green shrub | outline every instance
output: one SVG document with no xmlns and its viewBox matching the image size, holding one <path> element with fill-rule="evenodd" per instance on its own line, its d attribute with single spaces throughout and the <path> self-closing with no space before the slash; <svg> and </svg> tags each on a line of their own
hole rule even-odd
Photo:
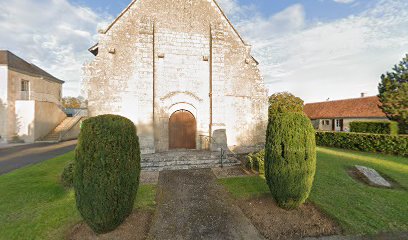
<svg viewBox="0 0 408 240">
<path fill-rule="evenodd" d="M 355 121 L 350 123 L 350 132 L 364 133 L 368 133 L 385 134 L 397 135 L 399 130 L 398 128 L 398 124 L 397 122 L 389 121 L 375 121 L 369 122 L 359 121 Z"/>
<path fill-rule="evenodd" d="M 265 175 L 267 183 L 273 196 L 280 207 L 287 209 L 291 209 L 296 208 L 306 201 L 310 193 L 314 178 L 316 167 L 316 153 L 315 132 L 310 121 L 304 114 L 296 113 L 284 113 L 282 114 L 276 114 L 271 117 L 268 126 L 268 136 L 266 140 L 265 169 Z"/>
<path fill-rule="evenodd" d="M 112 115 L 103 115 L 85 120 L 82 124 L 81 132 L 79 136 L 78 143 L 75 153 L 75 158 L 74 183 L 77 207 L 83 218 L 94 231 L 98 233 L 104 233 L 113 230 L 123 222 L 127 216 L 131 215 L 139 183 L 140 167 L 140 148 L 135 125 L 129 120 L 123 117 Z"/>
<path fill-rule="evenodd" d="M 73 174 L 74 168 L 74 161 L 70 161 L 65 167 L 62 173 L 61 178 L 61 182 L 64 187 L 69 188 L 73 187 Z"/>
<path fill-rule="evenodd" d="M 303 113 L 304 111 L 304 101 L 290 93 L 286 92 L 282 92 L 280 93 L 276 93 L 270 96 L 269 99 L 269 116 L 282 113 L 289 112 Z"/>
<path fill-rule="evenodd" d="M 393 135 L 377 134 L 357 133 L 335 132 L 316 132 L 316 139 L 317 145 L 322 146 L 333 147 L 354 150 L 369 152 L 375 152 L 391 154 L 403 156 L 408 156 L 408 135 Z"/>
<path fill-rule="evenodd" d="M 248 154 L 247 159 L 247 165 L 246 163 L 247 168 L 248 168 L 254 171 L 259 172 L 259 174 L 263 175 L 264 173 L 264 164 L 265 150 L 261 150 L 261 151 Z"/>
</svg>

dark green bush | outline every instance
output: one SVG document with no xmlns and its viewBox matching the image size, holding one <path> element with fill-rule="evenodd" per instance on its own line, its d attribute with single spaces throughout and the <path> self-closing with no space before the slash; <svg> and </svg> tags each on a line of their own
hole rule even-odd
<svg viewBox="0 0 408 240">
<path fill-rule="evenodd" d="M 396 135 L 397 135 L 399 130 L 398 128 L 398 124 L 397 122 L 389 121 L 375 121 L 369 122 L 359 121 L 355 121 L 350 123 L 350 132 L 363 133 L 387 134 Z"/>
<path fill-rule="evenodd" d="M 393 135 L 377 134 L 357 133 L 335 132 L 316 132 L 316 139 L 317 145 L 322 146 L 333 147 L 354 150 L 369 152 L 375 152 L 391 154 L 403 156 L 408 156 L 408 135 Z"/>
<path fill-rule="evenodd" d="M 140 167 L 140 148 L 135 125 L 129 120 L 123 117 L 114 115 L 103 115 L 85 120 L 82 125 L 77 147 L 75 153 L 74 185 L 75 189 L 77 207 L 83 218 L 94 231 L 98 233 L 104 233 L 113 230 L 123 222 L 127 216 L 131 215 L 139 183 Z"/>
<path fill-rule="evenodd" d="M 310 121 L 304 114 L 298 113 L 285 113 L 281 114 L 276 114 L 270 118 L 268 126 L 268 135 L 266 140 L 265 169 L 265 176 L 270 190 L 278 205 L 286 209 L 291 209 L 296 208 L 306 201 L 309 195 L 312 187 L 316 168 L 316 151 L 315 132 Z"/>
<path fill-rule="evenodd" d="M 61 176 L 61 182 L 64 187 L 69 188 L 73 187 L 73 181 L 74 161 L 70 161 L 65 167 Z"/>
<path fill-rule="evenodd" d="M 261 151 L 248 154 L 247 159 L 247 167 L 252 170 L 258 172 L 262 175 L 264 174 L 264 164 L 265 150 L 261 150 Z"/>
</svg>

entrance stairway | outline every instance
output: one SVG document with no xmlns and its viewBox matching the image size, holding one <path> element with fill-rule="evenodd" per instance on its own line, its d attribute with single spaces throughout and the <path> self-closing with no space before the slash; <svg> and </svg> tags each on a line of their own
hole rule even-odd
<svg viewBox="0 0 408 240">
<path fill-rule="evenodd" d="M 56 128 L 47 135 L 39 140 L 37 141 L 40 142 L 59 142 L 63 139 L 64 135 L 78 123 L 83 117 L 84 116 L 76 116 L 72 117 L 68 117 L 63 120 Z"/>
<path fill-rule="evenodd" d="M 175 150 L 161 153 L 147 154 L 143 154 L 141 157 L 141 164 L 142 170 L 151 171 L 174 170 L 190 169 L 209 168 L 224 166 L 231 166 L 240 165 L 240 161 L 231 155 L 223 154 L 219 152 L 200 150 Z M 221 155 L 222 157 L 222 164 L 221 161 Z"/>
</svg>

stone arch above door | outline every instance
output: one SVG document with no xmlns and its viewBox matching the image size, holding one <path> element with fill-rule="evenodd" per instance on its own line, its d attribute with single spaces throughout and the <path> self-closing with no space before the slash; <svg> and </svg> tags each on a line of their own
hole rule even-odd
<svg viewBox="0 0 408 240">
<path fill-rule="evenodd" d="M 197 109 L 191 104 L 184 102 L 179 102 L 181 103 L 177 103 L 170 106 L 169 111 L 168 111 L 170 116 L 177 111 L 182 110 L 186 110 L 190 112 L 194 117 L 196 120 L 197 118 Z"/>
</svg>

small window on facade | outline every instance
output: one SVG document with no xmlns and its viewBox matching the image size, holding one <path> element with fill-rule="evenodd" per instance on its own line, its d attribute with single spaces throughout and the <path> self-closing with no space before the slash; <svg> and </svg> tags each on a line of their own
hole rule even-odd
<svg viewBox="0 0 408 240">
<path fill-rule="evenodd" d="M 21 91 L 28 92 L 29 92 L 29 81 L 25 80 L 22 80 L 21 83 Z"/>
<path fill-rule="evenodd" d="M 322 125 L 325 125 L 325 121 L 323 119 L 322 121 Z"/>
<path fill-rule="evenodd" d="M 326 120 L 326 125 L 330 125 L 330 121 L 328 120 Z"/>
</svg>

